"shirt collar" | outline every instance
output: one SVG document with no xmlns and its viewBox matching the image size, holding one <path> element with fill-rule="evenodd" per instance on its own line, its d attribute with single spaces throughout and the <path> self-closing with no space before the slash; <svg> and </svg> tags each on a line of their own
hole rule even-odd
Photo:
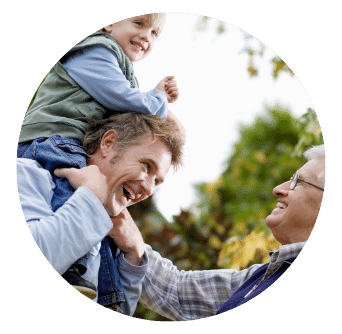
<svg viewBox="0 0 342 334">
<path fill-rule="evenodd" d="M 283 245 L 279 247 L 279 250 L 269 252 L 269 255 L 268 255 L 270 262 L 275 263 L 283 262 L 284 261 L 290 258 L 298 256 L 298 255 L 303 248 L 306 242 L 298 242 L 300 243 L 295 243 L 291 244 Z"/>
</svg>

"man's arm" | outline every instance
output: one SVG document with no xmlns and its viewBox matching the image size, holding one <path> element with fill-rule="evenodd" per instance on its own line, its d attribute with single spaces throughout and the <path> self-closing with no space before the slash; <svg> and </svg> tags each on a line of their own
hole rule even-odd
<svg viewBox="0 0 342 334">
<path fill-rule="evenodd" d="M 123 310 L 128 314 L 133 314 L 136 308 L 137 303 L 141 294 L 143 280 L 145 276 L 147 268 L 147 259 L 145 253 L 145 248 L 142 236 L 138 228 L 131 217 L 127 209 L 124 209 L 119 215 L 111 219 L 113 223 L 113 228 L 108 234 L 114 241 L 120 251 L 115 259 L 117 266 L 119 270 L 121 283 L 123 287 L 127 304 L 124 306 L 128 309 Z"/>
<path fill-rule="evenodd" d="M 163 257 L 157 252 L 152 250 L 150 246 L 146 244 L 146 251 L 148 259 L 148 269 L 143 284 L 143 288 L 140 302 L 146 307 L 170 319 L 178 321 L 185 320 L 193 320 L 215 315 L 222 304 L 228 300 L 232 295 L 253 273 L 261 265 L 254 265 L 247 269 L 239 272 L 235 270 L 226 269 L 195 271 L 186 271 L 180 270 L 169 260 Z"/>
<path fill-rule="evenodd" d="M 114 228 L 108 234 L 115 242 L 122 252 L 121 259 L 126 258 L 126 265 L 130 262 L 137 265 L 141 264 L 140 269 L 147 271 L 145 276 L 136 277 L 135 279 L 139 281 L 143 280 L 140 302 L 146 307 L 172 320 L 192 320 L 214 315 L 223 303 L 228 300 L 233 293 L 247 280 L 258 267 L 258 265 L 253 266 L 248 269 L 238 272 L 234 270 L 181 271 L 169 260 L 160 256 L 160 254 L 152 250 L 150 246 L 143 244 L 143 240 L 140 232 L 126 209 L 118 216 L 112 219 Z M 147 263 L 144 260 L 140 263 L 145 248 Z M 135 275 L 132 269 L 128 269 L 127 274 Z M 132 289 L 140 286 L 137 283 Z M 126 280 L 122 280 L 123 284 L 126 284 Z M 125 271 L 121 269 L 121 273 Z M 127 289 L 131 289 L 128 285 Z"/>
<path fill-rule="evenodd" d="M 21 204 L 27 222 L 34 239 L 45 256 L 58 273 L 63 274 L 69 267 L 74 262 L 88 252 L 100 242 L 106 235 L 113 225 L 108 216 L 100 201 L 89 188 L 79 187 L 70 199 L 60 208 L 54 213 L 50 207 L 54 184 L 49 172 L 40 167 L 36 161 L 25 159 L 18 159 L 17 167 L 18 187 Z M 98 188 L 99 184 L 97 181 L 96 185 Z"/>
<path fill-rule="evenodd" d="M 148 93 L 141 92 L 138 88 L 131 88 L 130 84 L 120 69 L 116 55 L 105 47 L 97 47 L 86 50 L 82 53 L 77 53 L 62 63 L 70 76 L 90 95 L 97 101 L 109 110 L 122 112 L 127 111 L 132 111 L 161 116 L 162 119 L 166 119 L 168 110 L 167 96 L 163 93 L 158 93 L 152 94 L 153 90 Z"/>
</svg>

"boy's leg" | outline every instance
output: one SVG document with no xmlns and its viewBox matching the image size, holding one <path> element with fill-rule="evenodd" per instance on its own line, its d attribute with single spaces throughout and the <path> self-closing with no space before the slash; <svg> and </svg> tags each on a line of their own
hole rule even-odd
<svg viewBox="0 0 342 334">
<path fill-rule="evenodd" d="M 102 240 L 101 245 L 100 251 L 101 259 L 99 272 L 98 291 L 98 303 L 106 307 L 116 311 L 121 312 L 120 304 L 125 301 L 125 299 L 120 279 L 119 273 L 114 260 L 116 253 L 116 246 L 114 242 L 110 237 L 106 237 L 106 238 Z"/>
<path fill-rule="evenodd" d="M 17 152 L 17 158 L 22 158 L 22 157 L 25 153 L 27 149 L 31 146 L 32 142 L 31 140 L 30 142 L 26 142 L 18 145 Z"/>
</svg>

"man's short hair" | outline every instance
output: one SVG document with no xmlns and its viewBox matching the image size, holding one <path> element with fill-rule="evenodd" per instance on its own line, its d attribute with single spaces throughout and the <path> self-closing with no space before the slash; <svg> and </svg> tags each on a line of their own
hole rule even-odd
<svg viewBox="0 0 342 334">
<path fill-rule="evenodd" d="M 88 154 L 92 155 L 98 150 L 103 135 L 110 130 L 115 130 L 117 134 L 117 141 L 114 146 L 121 150 L 127 150 L 130 146 L 140 144 L 141 140 L 152 134 L 155 139 L 160 138 L 165 144 L 172 155 L 171 162 L 174 169 L 182 165 L 182 141 L 177 129 L 173 123 L 160 119 L 158 116 L 142 114 L 142 113 L 129 112 L 125 113 L 116 114 L 106 119 L 100 120 L 93 120 L 90 122 L 90 126 L 83 139 L 83 144 Z"/>
<path fill-rule="evenodd" d="M 317 145 L 319 146 L 314 146 L 305 151 L 303 155 L 308 161 L 316 159 L 320 159 L 325 161 L 325 150 L 324 145 Z M 317 175 L 317 179 L 323 182 L 324 185 L 325 181 L 325 172 L 324 170 Z"/>
</svg>

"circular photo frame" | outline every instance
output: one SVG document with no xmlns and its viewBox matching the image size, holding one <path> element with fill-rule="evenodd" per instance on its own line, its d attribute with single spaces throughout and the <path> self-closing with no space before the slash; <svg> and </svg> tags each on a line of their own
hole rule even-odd
<svg viewBox="0 0 342 334">
<path fill-rule="evenodd" d="M 17 174 L 19 197 L 26 222 L 39 248 L 50 264 L 71 286 L 90 299 L 107 309 L 145 320 L 182 322 L 206 318 L 239 307 L 270 287 L 292 264 L 303 248 L 317 220 L 325 186 L 325 156 L 322 130 L 310 99 L 298 78 L 284 60 L 258 39 L 237 27 L 211 17 L 184 13 L 141 14 L 103 27 L 75 45 L 58 60 L 43 79 L 32 98 L 21 127 L 17 155 Z"/>
</svg>

